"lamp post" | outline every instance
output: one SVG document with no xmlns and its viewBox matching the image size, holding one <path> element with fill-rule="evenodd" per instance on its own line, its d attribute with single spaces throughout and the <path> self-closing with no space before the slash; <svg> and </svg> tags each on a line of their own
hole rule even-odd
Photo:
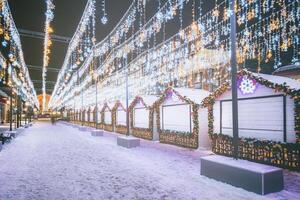
<svg viewBox="0 0 300 200">
<path fill-rule="evenodd" d="M 80 92 L 81 90 L 81 110 L 80 108 L 81 112 L 81 126 L 83 126 L 83 118 L 86 116 L 83 116 L 83 111 L 82 113 L 83 105 L 83 89 L 81 88 Z M 79 78 L 79 70 L 77 70 L 77 74 Z M 81 86 L 81 80 L 79 80 L 80 84 Z"/>
<path fill-rule="evenodd" d="M 73 107 L 73 121 L 74 125 L 76 122 L 76 118 L 75 105 L 75 101 L 76 97 L 75 99 L 76 94 L 75 92 L 75 95 L 73 99 L 74 100 Z"/>
<path fill-rule="evenodd" d="M 19 127 L 23 126 L 22 125 L 22 121 L 23 107 L 23 103 L 21 97 L 20 99 L 20 109 L 19 113 L 20 117 L 20 122 Z"/>
<path fill-rule="evenodd" d="M 129 126 L 129 108 L 128 110 L 129 106 L 129 91 L 128 80 L 129 72 L 127 60 L 127 54 L 125 58 L 126 66 L 125 72 L 126 74 L 126 123 L 127 131 L 126 135 L 128 136 L 130 135 Z"/>
<path fill-rule="evenodd" d="M 24 110 L 24 114 L 25 126 L 27 123 L 27 117 L 28 105 L 26 101 Z"/>
<path fill-rule="evenodd" d="M 9 112 L 10 118 L 10 129 L 8 130 L 12 131 L 12 125 L 13 121 L 12 123 L 13 111 L 13 102 L 12 97 L 13 93 L 12 86 L 11 84 L 10 93 L 10 114 Z"/>
<path fill-rule="evenodd" d="M 12 126 L 13 120 L 12 122 L 13 118 L 12 120 L 13 116 L 13 98 L 12 100 L 13 96 L 13 90 L 12 86 L 13 88 L 12 81 L 12 65 L 9 64 L 10 68 L 10 114 L 9 112 L 10 116 L 10 129 L 8 130 L 12 131 Z"/>
<path fill-rule="evenodd" d="M 95 104 L 95 112 L 96 110 L 95 117 L 95 121 L 94 119 L 95 123 L 95 128 L 98 129 L 98 103 L 97 105 L 98 99 L 98 90 L 97 92 L 98 79 L 97 74 L 94 74 L 95 86 L 96 93 Z"/>
<path fill-rule="evenodd" d="M 231 44 L 231 79 L 232 85 L 232 116 L 233 144 L 233 157 L 238 160 L 238 150 L 239 140 L 238 119 L 238 104 L 237 83 L 237 79 L 236 81 L 237 75 L 237 68 L 236 47 L 236 23 L 235 4 L 236 0 L 230 0 L 230 8 L 231 14 L 230 18 L 231 32 L 230 36 Z"/>
</svg>

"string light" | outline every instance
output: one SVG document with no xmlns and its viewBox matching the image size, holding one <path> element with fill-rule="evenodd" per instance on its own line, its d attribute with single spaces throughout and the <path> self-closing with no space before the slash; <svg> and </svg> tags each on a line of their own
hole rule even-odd
<svg viewBox="0 0 300 200">
<path fill-rule="evenodd" d="M 103 14 L 101 18 L 101 23 L 104 25 L 106 25 L 108 21 L 108 19 L 106 11 L 106 4 L 105 0 L 102 0 L 102 10 Z"/>
<path fill-rule="evenodd" d="M 57 82 L 54 88 L 53 92 L 49 101 L 49 108 L 53 103 L 54 99 L 57 98 L 53 94 L 60 93 L 65 85 L 70 79 L 65 77 L 69 76 L 68 73 L 72 73 L 79 68 L 84 61 L 80 61 L 80 57 L 84 54 L 89 55 L 92 51 L 92 49 L 96 40 L 95 37 L 95 0 L 88 0 L 83 14 L 75 33 L 72 38 L 69 44 L 66 56 L 64 60 L 63 66 L 58 75 Z"/>
<path fill-rule="evenodd" d="M 45 111 L 46 109 L 46 82 L 47 72 L 47 68 L 49 64 L 50 55 L 51 51 L 50 48 L 52 45 L 51 34 L 53 33 L 53 29 L 51 26 L 51 22 L 52 22 L 54 18 L 54 14 L 53 11 L 55 7 L 53 3 L 53 0 L 47 0 L 46 3 L 47 8 L 46 10 L 45 17 L 46 15 L 45 26 L 45 33 L 44 46 L 43 61 L 42 80 L 42 90 L 43 94 L 42 105 L 42 111 Z"/>
</svg>

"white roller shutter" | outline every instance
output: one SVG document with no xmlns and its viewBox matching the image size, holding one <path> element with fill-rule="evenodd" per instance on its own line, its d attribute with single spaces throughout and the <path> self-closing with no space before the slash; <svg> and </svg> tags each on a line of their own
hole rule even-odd
<svg viewBox="0 0 300 200">
<path fill-rule="evenodd" d="M 149 128 L 149 110 L 145 108 L 139 108 L 134 110 L 134 127 L 141 128 Z"/>
<path fill-rule="evenodd" d="M 162 112 L 161 121 L 163 130 L 183 131 L 184 132 L 191 132 L 191 112 L 190 105 L 186 104 L 182 105 L 162 106 Z"/>
<path fill-rule="evenodd" d="M 282 96 L 275 97 L 271 97 L 239 100 L 238 106 L 239 128 L 239 136 L 243 137 L 272 140 L 279 141 L 283 141 L 284 130 L 283 105 L 284 105 Z M 221 127 L 221 131 L 223 134 L 232 135 L 232 101 L 221 101 Z"/>
</svg>

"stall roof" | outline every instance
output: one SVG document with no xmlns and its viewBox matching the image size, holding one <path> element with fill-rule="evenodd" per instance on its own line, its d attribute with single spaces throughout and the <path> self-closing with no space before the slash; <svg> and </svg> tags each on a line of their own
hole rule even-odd
<svg viewBox="0 0 300 200">
<path fill-rule="evenodd" d="M 146 105 L 146 106 L 150 107 L 148 106 L 152 106 L 159 97 L 154 95 L 144 95 L 140 96 L 143 100 Z"/>
<path fill-rule="evenodd" d="M 90 111 L 94 111 L 94 110 L 96 106 L 94 105 L 90 105 L 89 107 Z"/>
<path fill-rule="evenodd" d="M 98 111 L 101 111 L 104 105 L 105 104 L 98 104 Z"/>
<path fill-rule="evenodd" d="M 105 103 L 108 107 L 111 111 L 112 110 L 115 104 L 115 102 L 108 102 L 106 103 Z M 103 109 L 104 108 L 104 104 L 102 108 Z"/>
<path fill-rule="evenodd" d="M 108 107 L 111 109 L 114 107 L 115 103 L 107 103 Z"/>
<path fill-rule="evenodd" d="M 119 100 L 114 103 L 115 106 L 118 102 L 120 102 L 120 103 L 124 108 L 125 110 L 126 108 L 126 99 L 121 99 L 123 100 Z M 129 99 L 128 103 L 129 105 L 127 106 L 130 106 L 130 104 L 134 99 L 130 98 Z"/>
<path fill-rule="evenodd" d="M 300 65 L 298 64 L 291 64 L 293 65 L 289 65 L 281 67 L 277 69 L 273 72 L 273 74 L 277 74 L 277 73 L 289 71 L 294 70 L 300 69 Z"/>
<path fill-rule="evenodd" d="M 242 76 L 244 75 L 249 76 L 255 79 L 257 79 L 258 82 L 263 82 L 260 84 L 264 84 L 265 81 L 271 83 L 275 85 L 281 85 L 286 87 L 287 89 L 292 90 L 300 90 L 300 82 L 297 81 L 293 79 L 286 77 L 258 73 L 254 73 L 246 70 L 243 70 L 237 73 Z M 205 98 L 202 103 L 206 106 L 213 103 L 213 101 L 212 100 L 217 98 L 218 97 L 230 88 L 231 88 L 229 82 L 225 82 L 225 83 L 212 93 L 209 97 L 210 98 Z M 225 90 L 224 89 L 225 84 L 226 85 Z"/>
<path fill-rule="evenodd" d="M 275 84 L 277 84 L 281 85 L 285 84 L 291 89 L 293 89 L 300 90 L 300 82 L 296 80 L 286 77 L 279 76 L 273 75 L 264 74 L 252 73 L 255 77 L 260 78 L 262 78 L 271 82 Z"/>
<path fill-rule="evenodd" d="M 184 88 L 174 88 L 174 90 L 178 92 L 180 95 L 184 97 L 184 96 L 188 98 L 192 101 L 200 105 L 204 99 L 210 95 L 210 92 L 209 92 L 205 90 L 200 89 Z"/>
</svg>

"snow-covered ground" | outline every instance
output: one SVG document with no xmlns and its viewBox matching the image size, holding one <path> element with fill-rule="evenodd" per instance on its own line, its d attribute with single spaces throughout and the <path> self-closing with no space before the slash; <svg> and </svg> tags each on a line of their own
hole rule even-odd
<svg viewBox="0 0 300 200">
<path fill-rule="evenodd" d="M 282 192 L 264 196 L 260 196 L 250 192 L 200 176 L 200 157 L 208 152 L 192 151 L 169 145 L 146 141 L 142 141 L 141 147 L 133 149 L 126 149 L 116 145 L 116 135 L 110 134 L 97 138 L 93 137 L 87 132 L 81 132 L 76 129 L 61 124 L 53 125 L 39 122 L 27 130 L 4 148 L 0 155 L 0 200 L 61 200 L 118 199 L 173 199 L 211 199 L 215 200 L 224 199 L 236 200 L 251 199 L 300 199 L 300 177 L 299 173 L 285 171 L 285 179 L 286 189 Z"/>
</svg>

